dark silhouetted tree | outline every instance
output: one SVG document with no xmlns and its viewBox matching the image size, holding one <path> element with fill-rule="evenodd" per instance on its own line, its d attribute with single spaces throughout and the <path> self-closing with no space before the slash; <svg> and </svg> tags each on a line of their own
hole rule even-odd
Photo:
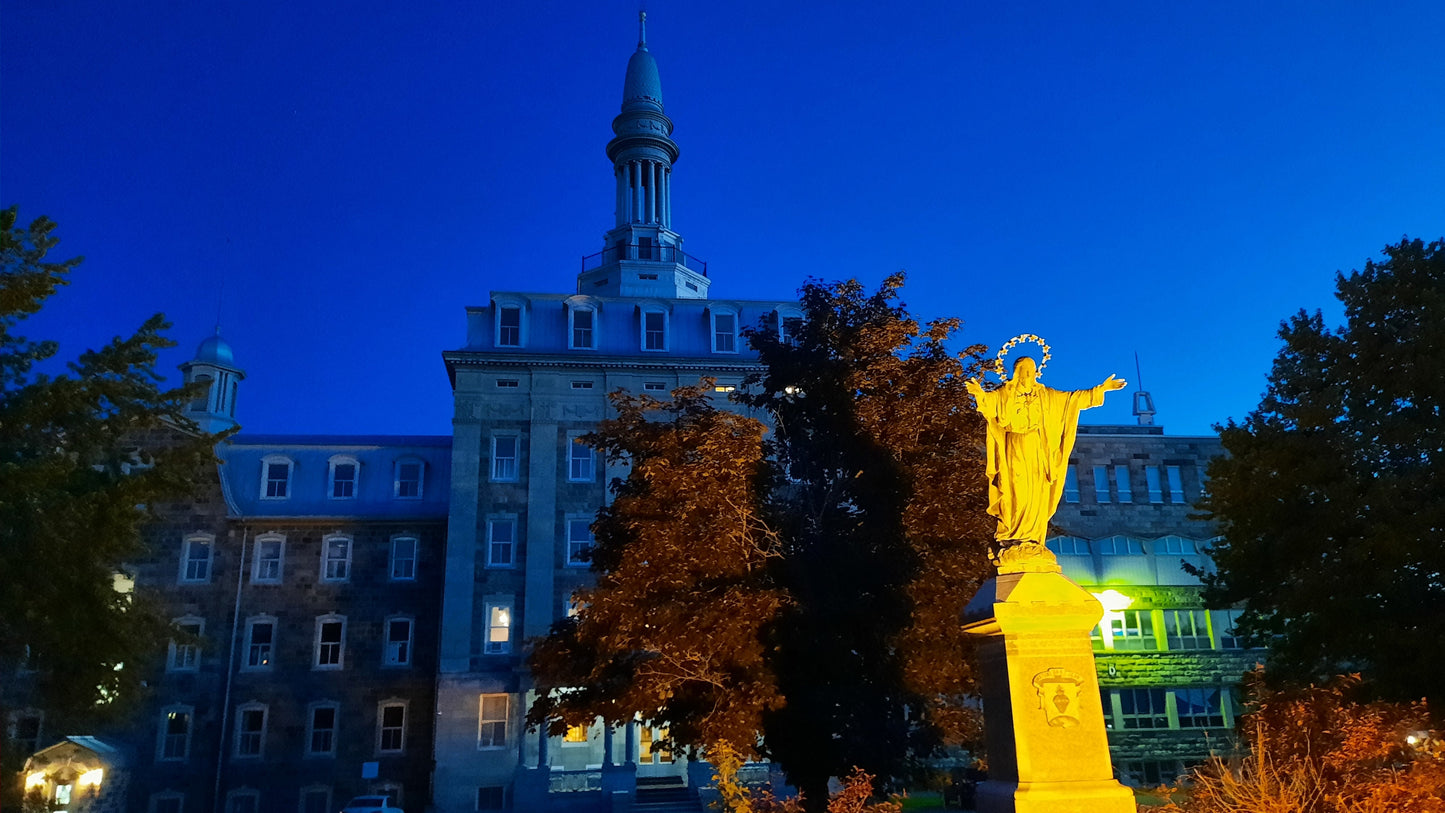
<svg viewBox="0 0 1445 813">
<path fill-rule="evenodd" d="M 117 590 L 117 576 L 146 553 L 140 532 L 152 506 L 188 493 L 199 467 L 212 461 L 215 437 L 203 434 L 185 417 L 186 389 L 163 390 L 155 366 L 158 350 L 173 345 L 161 333 L 168 326 L 159 314 L 147 320 L 134 335 L 81 354 L 65 374 L 50 375 L 35 368 L 59 351 L 55 341 L 32 341 L 14 333 L 22 321 L 38 312 L 81 260 L 46 261 L 46 253 L 59 242 L 52 234 L 55 224 L 42 216 L 25 228 L 16 228 L 17 208 L 0 211 L 0 667 L 9 686 L 20 667 L 46 709 L 58 715 L 99 712 L 134 692 L 142 675 L 139 665 L 152 657 L 170 632 L 143 596 Z M 142 447 L 147 435 L 168 437 L 157 449 Z"/>
<path fill-rule="evenodd" d="M 1405 701 L 1428 696 L 1438 711 L 1445 698 L 1445 674 L 1438 666 L 1445 642 L 1445 345 L 1445 243 L 1405 239 L 1384 249 L 1385 260 L 1337 278 L 1337 296 L 1345 308 L 1345 325 L 1330 330 L 1320 313 L 1300 312 L 1281 325 L 1283 343 L 1259 407 L 1238 424 L 1231 420 L 1220 432 L 1228 456 L 1213 460 L 1203 508 L 1222 527 L 1223 539 L 1213 551 L 1218 573 L 1205 577 L 1211 601 L 1244 605 L 1240 629 L 1271 648 L 1271 675 L 1319 680 L 1343 670 L 1363 671 L 1384 696 Z"/>
</svg>

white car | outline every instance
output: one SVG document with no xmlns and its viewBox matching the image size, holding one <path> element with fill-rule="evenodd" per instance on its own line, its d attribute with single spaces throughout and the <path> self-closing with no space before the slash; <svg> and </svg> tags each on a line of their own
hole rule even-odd
<svg viewBox="0 0 1445 813">
<path fill-rule="evenodd" d="M 375 796 L 360 796 L 353 798 L 339 813 L 396 813 L 402 809 L 391 804 L 388 796 L 373 795 Z"/>
</svg>

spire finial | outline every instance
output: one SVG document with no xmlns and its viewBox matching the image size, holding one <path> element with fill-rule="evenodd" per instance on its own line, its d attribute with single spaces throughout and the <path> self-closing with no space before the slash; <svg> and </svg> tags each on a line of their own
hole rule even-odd
<svg viewBox="0 0 1445 813">
<path fill-rule="evenodd" d="M 646 14 L 645 10 L 639 10 L 639 41 L 638 46 L 639 50 L 647 50 L 646 45 L 646 29 L 645 31 Z"/>
</svg>

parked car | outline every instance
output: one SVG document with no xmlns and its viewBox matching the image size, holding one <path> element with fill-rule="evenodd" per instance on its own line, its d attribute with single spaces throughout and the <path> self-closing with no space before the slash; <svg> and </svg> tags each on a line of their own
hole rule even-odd
<svg viewBox="0 0 1445 813">
<path fill-rule="evenodd" d="M 389 797 L 380 795 L 355 796 L 339 813 L 395 813 L 402 809 L 390 803 Z"/>
</svg>

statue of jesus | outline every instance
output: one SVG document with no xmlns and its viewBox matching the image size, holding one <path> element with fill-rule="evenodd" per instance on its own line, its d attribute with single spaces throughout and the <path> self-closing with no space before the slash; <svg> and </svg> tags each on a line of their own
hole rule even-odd
<svg viewBox="0 0 1445 813">
<path fill-rule="evenodd" d="M 1102 404 L 1106 393 L 1124 388 L 1127 382 L 1112 376 L 1093 388 L 1073 391 L 1057 391 L 1037 382 L 1038 368 L 1033 358 L 1024 355 L 1015 362 L 1012 379 L 996 390 L 985 391 L 976 379 L 965 384 L 987 422 L 987 475 L 989 479 L 989 513 L 998 519 L 996 538 L 1001 547 L 1028 542 L 1043 544 L 1048 531 L 1048 525 L 1062 495 L 1070 455 L 1075 441 L 1079 412 Z"/>
</svg>

